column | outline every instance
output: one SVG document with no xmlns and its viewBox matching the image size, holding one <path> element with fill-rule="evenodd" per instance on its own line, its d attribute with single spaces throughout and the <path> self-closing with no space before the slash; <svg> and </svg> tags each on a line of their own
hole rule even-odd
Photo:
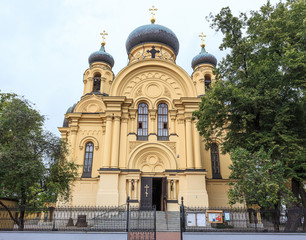
<svg viewBox="0 0 306 240">
<path fill-rule="evenodd" d="M 70 137 L 71 149 L 72 156 L 70 157 L 74 158 L 74 156 L 76 153 L 75 148 L 76 150 L 75 146 L 76 144 L 77 128 L 78 127 L 72 127 L 70 133 L 71 133 Z"/>
<path fill-rule="evenodd" d="M 104 90 L 106 78 L 105 77 L 101 77 L 100 91 L 101 93 L 105 93 L 105 88 Z"/>
<path fill-rule="evenodd" d="M 111 144 L 111 140 L 112 132 L 111 134 L 112 128 L 112 116 L 106 116 L 106 129 L 104 145 L 104 153 L 102 165 L 103 168 L 109 168 L 110 166 L 110 162 Z"/>
<path fill-rule="evenodd" d="M 167 183 L 168 189 L 168 198 L 169 200 L 172 199 L 171 196 L 171 180 L 168 179 L 168 185 Z"/>
<path fill-rule="evenodd" d="M 193 169 L 194 167 L 193 158 L 193 154 L 192 149 L 193 151 L 192 134 L 192 126 L 191 117 L 187 117 L 189 118 L 186 118 L 186 139 L 187 161 L 187 169 Z"/>
<path fill-rule="evenodd" d="M 200 143 L 201 139 L 200 141 L 200 136 L 195 124 L 196 123 L 191 124 L 193 125 L 194 135 L 194 148 L 195 164 L 195 168 L 198 169 L 202 169 L 201 154 Z"/>
<path fill-rule="evenodd" d="M 136 133 L 135 130 L 135 121 L 136 115 L 132 113 L 130 114 L 131 122 L 131 133 Z"/>
<path fill-rule="evenodd" d="M 127 118 L 122 118 L 121 121 L 120 146 L 120 151 L 119 164 L 119 168 L 126 168 L 128 167 L 126 161 L 127 143 L 128 142 L 127 138 L 128 120 Z"/>
<path fill-rule="evenodd" d="M 135 179 L 134 182 L 134 199 L 137 199 L 138 197 L 138 179 Z"/>
<path fill-rule="evenodd" d="M 177 180 L 174 180 L 173 187 L 173 199 L 176 200 L 177 198 L 176 188 Z"/>
<path fill-rule="evenodd" d="M 151 110 L 149 111 L 150 121 L 150 126 L 149 133 L 157 134 L 156 133 L 156 126 L 155 122 L 156 118 L 156 110 Z"/>
<path fill-rule="evenodd" d="M 112 146 L 112 150 L 111 167 L 114 168 L 118 168 L 118 164 L 119 150 L 119 143 L 120 137 L 119 139 L 120 129 L 120 118 L 119 116 L 115 116 L 114 122 L 114 126 Z"/>
</svg>

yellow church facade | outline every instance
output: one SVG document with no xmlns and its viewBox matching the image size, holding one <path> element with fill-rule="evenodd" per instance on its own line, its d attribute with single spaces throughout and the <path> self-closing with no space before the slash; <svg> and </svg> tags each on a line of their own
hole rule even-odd
<svg viewBox="0 0 306 240">
<path fill-rule="evenodd" d="M 84 90 L 79 102 L 68 109 L 63 126 L 59 128 L 62 137 L 69 145 L 69 158 L 79 165 L 79 177 L 72 187 L 71 206 L 118 206 L 124 204 L 129 196 L 132 204 L 147 209 L 155 205 L 157 210 L 179 211 L 180 198 L 184 197 L 185 205 L 203 207 L 229 206 L 227 196 L 230 159 L 228 155 L 222 155 L 219 149 L 217 140 L 207 151 L 192 118 L 192 112 L 198 109 L 200 98 L 215 80 L 213 69 L 217 62 L 214 56 L 206 52 L 203 43 L 201 51 L 192 61 L 193 73 L 190 77 L 186 71 L 175 63 L 180 45 L 176 36 L 170 29 L 153 22 L 135 29 L 128 37 L 126 47 L 129 63 L 115 76 L 112 70 L 114 63 L 112 56 L 105 51 L 104 32 L 101 49 L 89 56 L 89 67 L 84 74 Z"/>
</svg>

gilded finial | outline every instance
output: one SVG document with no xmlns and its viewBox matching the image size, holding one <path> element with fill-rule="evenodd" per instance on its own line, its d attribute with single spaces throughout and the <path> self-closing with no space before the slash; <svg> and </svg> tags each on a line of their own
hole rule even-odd
<svg viewBox="0 0 306 240">
<path fill-rule="evenodd" d="M 154 24 L 155 22 L 155 12 L 153 12 L 158 10 L 153 4 L 152 8 L 149 9 L 149 11 L 150 11 L 152 15 L 151 19 L 151 23 Z"/>
<path fill-rule="evenodd" d="M 207 36 L 203 34 L 203 32 L 198 36 L 201 38 L 202 44 L 201 42 L 201 47 L 204 48 L 205 46 L 204 41 L 204 37 L 208 37 Z"/>
<path fill-rule="evenodd" d="M 107 31 L 103 30 L 103 32 L 99 34 L 102 36 L 102 40 L 101 45 L 104 46 L 105 46 L 105 36 L 109 34 L 105 32 Z"/>
</svg>

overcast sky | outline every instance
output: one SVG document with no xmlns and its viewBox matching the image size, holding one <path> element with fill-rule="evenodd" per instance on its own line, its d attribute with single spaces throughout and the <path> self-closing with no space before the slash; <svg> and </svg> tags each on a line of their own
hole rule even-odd
<svg viewBox="0 0 306 240">
<path fill-rule="evenodd" d="M 88 57 L 92 52 L 99 50 L 101 41 L 100 32 L 105 29 L 108 34 L 106 41 L 106 51 L 112 55 L 115 61 L 113 69 L 115 76 L 127 63 L 127 55 L 125 47 L 125 43 L 129 33 L 139 26 L 149 24 L 151 16 L 148 10 L 153 4 L 157 7 L 156 22 L 169 28 L 177 35 L 180 45 L 177 63 L 190 74 L 192 73 L 191 62 L 192 58 L 200 52 L 200 40 L 198 36 L 202 31 L 207 35 L 206 42 L 206 50 L 210 53 L 214 54 L 219 61 L 226 55 L 218 49 L 222 39 L 221 33 L 216 33 L 211 29 L 205 18 L 211 12 L 217 14 L 222 7 L 229 6 L 235 14 L 252 10 L 258 10 L 267 0 L 183 0 L 131 0 L 127 1 L 121 0 L 21 0 L 1 0 L 0 11 L 0 92 L 13 92 L 23 96 L 35 104 L 37 109 L 47 117 L 45 128 L 60 136 L 57 127 L 62 126 L 64 115 L 68 107 L 79 101 L 83 91 L 83 74 L 88 67 Z M 271 4 L 275 4 L 279 0 L 272 0 Z"/>
</svg>

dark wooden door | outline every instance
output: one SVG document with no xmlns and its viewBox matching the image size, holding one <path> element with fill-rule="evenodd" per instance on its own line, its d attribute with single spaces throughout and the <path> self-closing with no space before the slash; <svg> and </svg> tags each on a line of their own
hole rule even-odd
<svg viewBox="0 0 306 240">
<path fill-rule="evenodd" d="M 165 206 L 167 203 L 167 178 L 165 177 L 163 178 L 162 179 L 162 209 L 163 211 L 167 210 L 164 208 L 167 206 Z"/>
<path fill-rule="evenodd" d="M 141 209 L 144 210 L 148 210 L 152 209 L 152 194 L 153 182 L 153 178 L 151 177 L 142 177 L 141 180 Z"/>
</svg>

